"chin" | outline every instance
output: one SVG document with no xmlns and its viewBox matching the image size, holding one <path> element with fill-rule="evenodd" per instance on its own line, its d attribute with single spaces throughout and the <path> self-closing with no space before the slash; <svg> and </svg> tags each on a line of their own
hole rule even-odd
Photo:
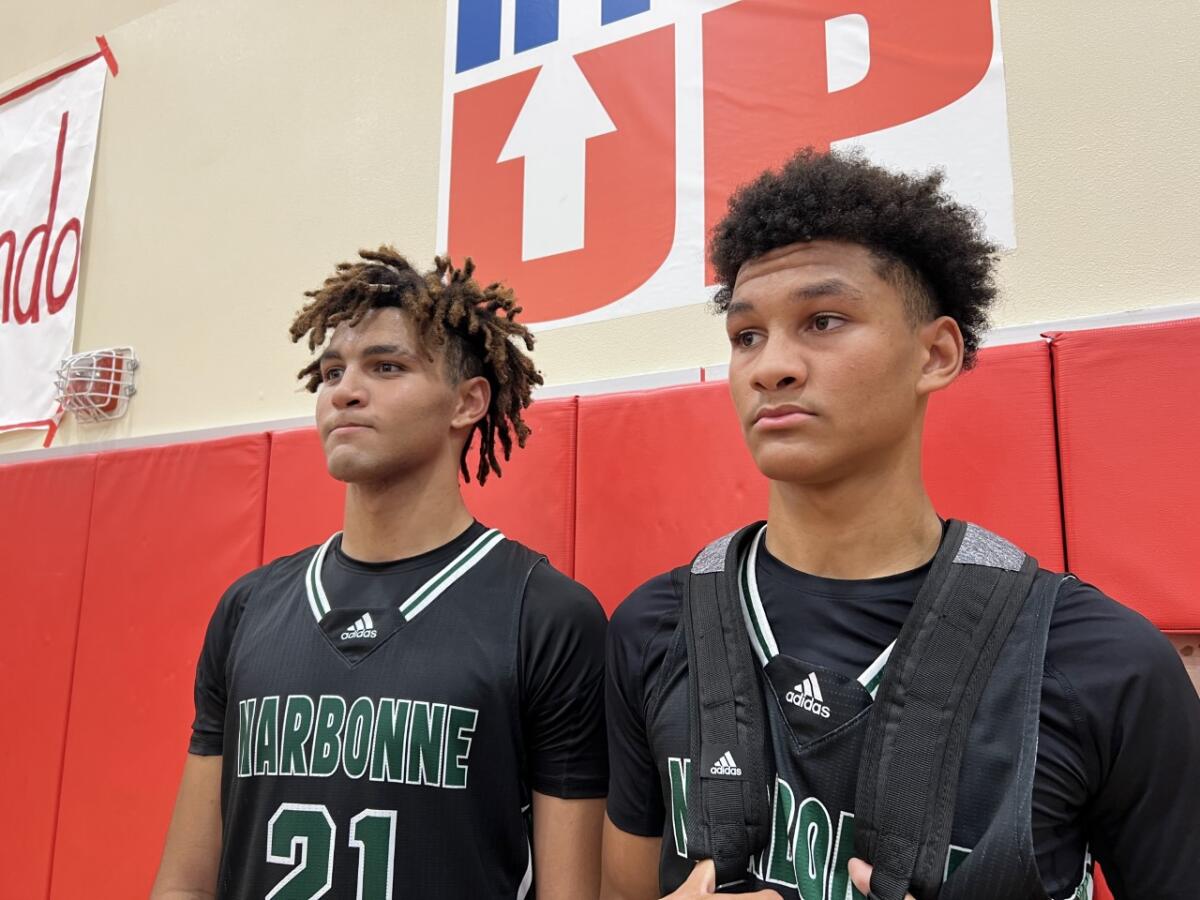
<svg viewBox="0 0 1200 900">
<path fill-rule="evenodd" d="M 346 483 L 352 483 L 364 480 L 361 467 L 354 465 L 352 462 L 343 460 L 337 461 L 327 460 L 327 469 L 330 476 L 336 480 Z"/>
<path fill-rule="evenodd" d="M 801 484 L 817 484 L 830 480 L 834 473 L 834 467 L 829 460 L 806 449 L 776 445 L 757 449 L 753 454 L 755 465 L 764 476 L 773 481 Z"/>
<path fill-rule="evenodd" d="M 377 480 L 379 476 L 379 466 L 371 460 L 356 453 L 346 452 L 348 448 L 338 448 L 332 454 L 327 456 L 327 469 L 330 476 L 335 479 L 350 484 Z"/>
</svg>

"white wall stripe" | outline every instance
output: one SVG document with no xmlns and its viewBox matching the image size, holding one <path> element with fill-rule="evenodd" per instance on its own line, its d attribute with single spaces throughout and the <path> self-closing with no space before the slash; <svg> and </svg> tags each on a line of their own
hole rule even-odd
<svg viewBox="0 0 1200 900">
<path fill-rule="evenodd" d="M 109 440 L 77 443 L 69 446 L 4 453 L 0 451 L 0 466 L 26 462 L 103 452 L 195 442 L 274 431 L 281 431 L 313 427 L 313 416 L 307 416 L 251 422 L 209 428 Z M 1200 317 L 1200 300 L 1183 303 L 1059 320 L 1001 327 L 988 332 L 984 337 L 983 346 L 990 347 L 1036 340 L 1044 333 L 1158 323 Z M 644 390 L 727 379 L 728 367 L 725 363 L 582 382 L 546 385 L 535 392 L 535 399 L 548 399 L 569 396 L 584 396 Z"/>
<path fill-rule="evenodd" d="M 681 369 L 567 384 L 543 386 L 535 391 L 535 399 L 545 399 L 567 396 L 584 396 L 646 390 L 697 383 L 703 380 L 703 371 L 700 366 Z"/>
</svg>

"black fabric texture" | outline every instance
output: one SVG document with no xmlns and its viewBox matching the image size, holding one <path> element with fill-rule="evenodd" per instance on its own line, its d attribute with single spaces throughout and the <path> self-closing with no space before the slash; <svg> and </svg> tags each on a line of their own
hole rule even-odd
<svg viewBox="0 0 1200 900">
<path fill-rule="evenodd" d="M 872 713 L 858 780 L 856 838 L 860 855 L 875 864 L 871 890 L 881 900 L 902 900 L 910 887 L 920 897 L 936 900 L 941 887 L 949 844 L 961 763 L 972 718 L 1002 646 L 1024 603 L 1038 565 L 1028 557 L 1019 573 L 952 562 L 966 529 L 962 522 L 952 522 L 897 641 L 893 658 L 905 663 L 887 667 Z"/>
<path fill-rule="evenodd" d="M 1025 813 L 1042 885 L 1051 897 L 1066 897 L 1081 880 L 1081 857 L 1089 844 L 1119 899 L 1150 895 L 1177 900 L 1194 897 L 1194 878 L 1185 861 L 1200 857 L 1200 805 L 1179 802 L 1180 796 L 1200 796 L 1200 771 L 1193 762 L 1200 753 L 1200 702 L 1173 647 L 1146 619 L 1085 582 L 1069 578 L 1054 600 L 1040 679 L 1038 729 L 1031 802 Z M 607 812 L 616 826 L 632 834 L 670 837 L 669 789 L 662 770 L 664 754 L 687 756 L 687 727 L 662 711 L 667 697 L 688 679 L 679 627 L 681 599 L 665 573 L 640 586 L 614 613 L 609 628 L 606 682 L 611 773 Z M 855 581 L 824 578 L 790 569 L 761 548 L 757 570 L 762 599 L 782 652 L 854 678 L 897 636 L 927 572 L 927 567 L 888 577 Z M 960 806 L 973 803 L 972 797 L 958 797 Z M 963 766 L 986 765 L 969 759 Z"/>
<path fill-rule="evenodd" d="M 673 578 L 683 587 L 685 635 L 689 658 L 699 677 L 689 680 L 690 758 L 700 763 L 688 787 L 689 856 L 694 859 L 714 859 L 718 886 L 742 882 L 749 859 L 764 846 L 770 831 L 770 814 L 762 787 L 767 783 L 765 711 L 754 660 L 740 607 L 737 585 L 737 562 L 757 527 L 743 528 L 727 546 L 725 570 L 702 575 L 676 571 Z M 710 761 L 731 750 L 741 774 L 713 776 Z"/>
<path fill-rule="evenodd" d="M 394 816 L 397 849 L 387 876 L 415 896 L 514 896 L 530 862 L 528 813 L 534 791 L 561 798 L 603 797 L 607 779 L 602 696 L 605 615 L 591 593 L 549 566 L 543 557 L 512 541 L 502 541 L 431 604 L 407 619 L 394 613 L 398 605 L 485 532 L 475 525 L 452 542 L 419 557 L 382 564 L 358 563 L 331 544 L 322 577 L 332 610 L 318 621 L 306 597 L 307 572 L 315 547 L 276 561 L 238 580 L 225 594 L 211 620 L 197 670 L 191 753 L 222 756 L 223 851 L 217 896 L 229 900 L 263 896 L 277 887 L 289 867 L 264 857 L 263 844 L 279 809 L 321 809 L 338 830 L 331 856 L 334 896 L 353 896 L 360 859 L 348 831 L 363 810 Z M 345 653 L 340 646 L 367 642 L 338 632 L 369 612 L 377 628 L 368 653 Z M 344 717 L 326 728 L 318 758 L 317 728 L 327 707 Z M 308 738 L 289 714 L 309 709 Z M 263 740 L 283 750 L 272 756 Z"/>
</svg>

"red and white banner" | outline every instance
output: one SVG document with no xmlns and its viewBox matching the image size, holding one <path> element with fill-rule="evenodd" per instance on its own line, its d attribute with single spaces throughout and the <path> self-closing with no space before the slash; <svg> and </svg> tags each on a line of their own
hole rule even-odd
<svg viewBox="0 0 1200 900">
<path fill-rule="evenodd" d="M 0 96 L 0 431 L 21 428 L 56 428 L 58 416 L 54 375 L 60 360 L 73 351 L 84 220 L 89 196 L 105 80 L 113 60 L 102 40 L 102 52 L 64 67 Z"/>
<path fill-rule="evenodd" d="M 945 169 L 948 187 L 960 200 L 982 211 L 990 237 L 1006 248 L 1015 246 L 1005 89 L 995 0 L 448 0 L 438 244 L 457 258 L 472 255 L 484 279 L 504 280 L 515 288 L 529 320 L 546 329 L 700 302 L 711 296 L 711 274 L 703 261 L 707 234 L 724 213 L 729 192 L 804 147 L 861 147 L 872 160 L 901 171 Z"/>
</svg>

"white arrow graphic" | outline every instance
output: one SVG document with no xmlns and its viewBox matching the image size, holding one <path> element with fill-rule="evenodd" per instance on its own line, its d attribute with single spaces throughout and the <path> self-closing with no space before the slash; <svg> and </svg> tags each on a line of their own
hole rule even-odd
<svg viewBox="0 0 1200 900">
<path fill-rule="evenodd" d="M 613 132 L 616 127 L 573 58 L 565 54 L 547 62 L 540 71 L 499 156 L 498 163 L 524 157 L 522 259 L 530 260 L 579 249 L 584 246 L 586 147 L 589 138 Z"/>
</svg>

